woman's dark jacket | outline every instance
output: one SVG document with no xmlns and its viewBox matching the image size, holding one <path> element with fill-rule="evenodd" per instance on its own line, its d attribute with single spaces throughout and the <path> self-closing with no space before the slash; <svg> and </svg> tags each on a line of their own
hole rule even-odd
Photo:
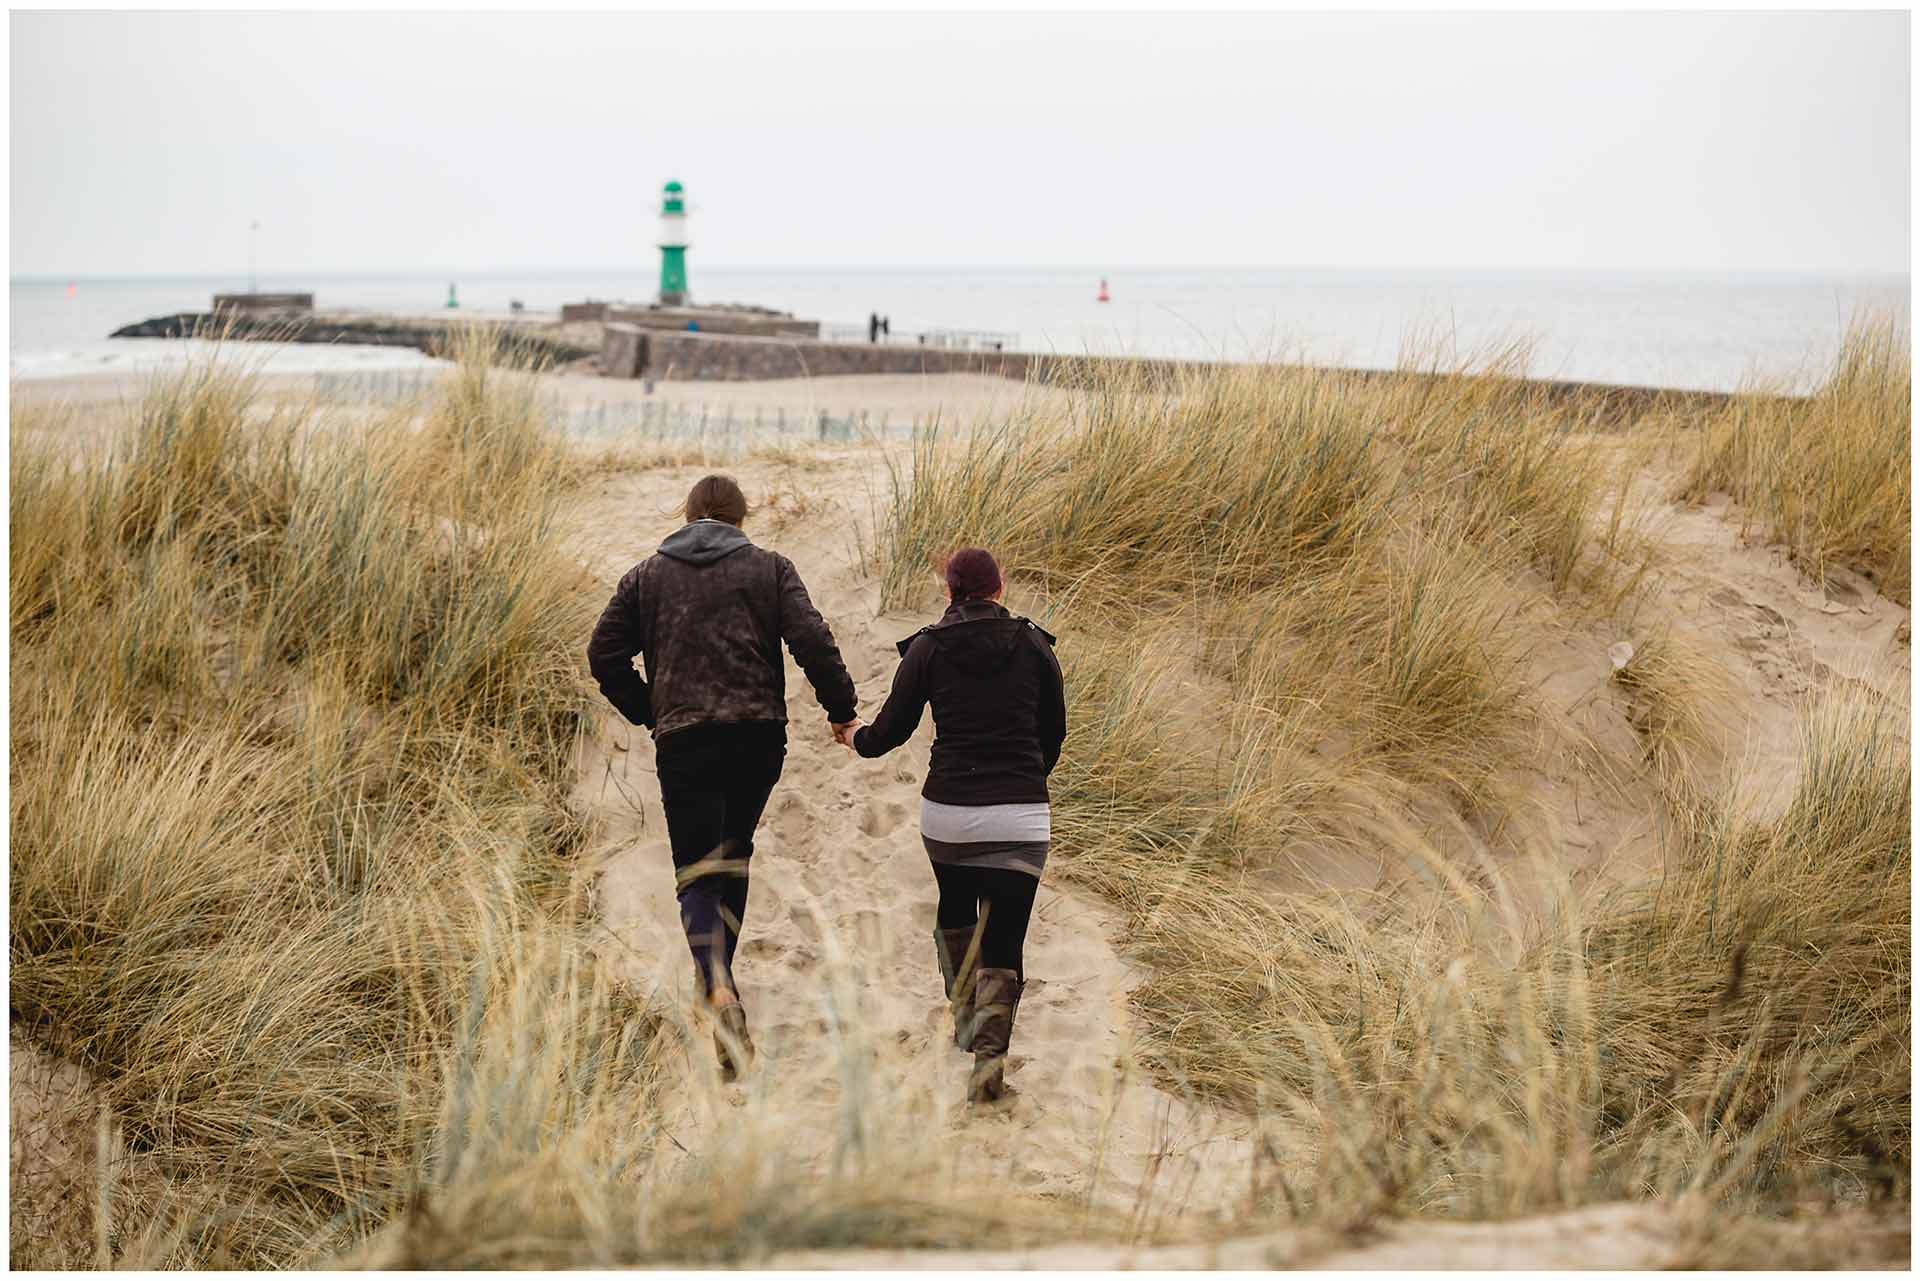
<svg viewBox="0 0 1920 1281">
<path fill-rule="evenodd" d="M 860 757 L 879 757 L 910 739 L 928 702 L 933 705 L 936 733 L 922 796 L 945 805 L 974 805 L 1049 802 L 1046 778 L 1057 762 L 1066 733 L 1063 681 L 1050 634 L 991 601 L 973 600 L 951 604 L 941 620 L 898 644 L 903 657 L 888 698 L 873 722 L 857 731 L 853 744 Z"/>
<path fill-rule="evenodd" d="M 716 722 L 786 722 L 785 667 L 779 648 L 783 639 L 832 721 L 854 720 L 857 696 L 829 627 L 813 605 L 793 565 L 785 556 L 754 546 L 740 529 L 722 521 L 704 520 L 685 525 L 622 578 L 594 630 L 588 649 L 589 666 L 603 694 L 630 722 L 652 728 L 657 738 L 697 724 Z M 644 681 L 631 664 L 635 655 L 644 655 L 647 677 Z"/>
</svg>

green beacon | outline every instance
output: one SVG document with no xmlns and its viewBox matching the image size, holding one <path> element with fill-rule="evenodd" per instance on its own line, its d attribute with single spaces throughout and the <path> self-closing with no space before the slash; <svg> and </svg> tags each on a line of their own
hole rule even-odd
<svg viewBox="0 0 1920 1281">
<path fill-rule="evenodd" d="M 687 248 L 684 190 L 680 181 L 668 181 L 663 190 L 660 239 L 661 261 L 659 303 L 664 306 L 681 306 L 687 304 L 688 294 L 685 256 Z"/>
</svg>

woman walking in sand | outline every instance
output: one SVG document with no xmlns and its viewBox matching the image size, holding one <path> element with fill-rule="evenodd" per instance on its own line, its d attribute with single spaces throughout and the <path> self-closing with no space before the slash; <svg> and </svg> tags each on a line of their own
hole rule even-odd
<svg viewBox="0 0 1920 1281">
<path fill-rule="evenodd" d="M 898 644 L 902 659 L 890 695 L 872 724 L 835 732 L 862 757 L 878 757 L 908 741 L 931 703 L 936 733 L 922 796 L 922 833 L 937 885 L 936 952 L 954 1019 L 955 1044 L 976 1057 L 967 1095 L 971 1103 L 990 1103 L 1013 1093 L 1005 1082 L 1005 1062 L 1024 985 L 1023 944 L 1050 843 L 1050 799 L 1046 781 L 1059 757 L 1066 732 L 1063 682 L 1050 634 L 999 604 L 1004 589 L 998 565 L 987 550 L 967 547 L 950 557 L 944 571 L 950 602 L 941 619 Z"/>
<path fill-rule="evenodd" d="M 686 523 L 622 578 L 593 632 L 587 656 L 601 692 L 631 723 L 651 729 L 683 926 L 714 1029 L 723 1077 L 734 1079 L 750 1059 L 752 1048 L 732 966 L 746 911 L 754 831 L 784 764 L 786 733 L 784 642 L 810 682 L 838 738 L 855 723 L 856 693 L 828 626 L 814 607 L 791 560 L 755 546 L 740 528 L 748 512 L 745 496 L 732 478 L 713 474 L 695 483 L 685 502 Z M 633 668 L 634 656 L 644 655 L 646 679 Z"/>
</svg>

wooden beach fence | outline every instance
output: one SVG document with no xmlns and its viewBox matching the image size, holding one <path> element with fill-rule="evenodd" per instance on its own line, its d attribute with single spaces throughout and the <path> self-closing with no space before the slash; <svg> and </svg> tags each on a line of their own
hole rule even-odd
<svg viewBox="0 0 1920 1281">
<path fill-rule="evenodd" d="M 320 372 L 315 375 L 316 390 L 322 399 L 339 403 L 394 404 L 419 399 L 434 389 L 441 377 L 441 370 L 391 370 Z"/>
<path fill-rule="evenodd" d="M 923 421 L 918 414 L 896 422 L 891 411 L 818 409 L 796 417 L 784 406 L 670 402 L 662 400 L 607 400 L 570 406 L 550 402 L 545 412 L 553 428 L 572 436 L 599 439 L 630 437 L 663 442 L 687 442 L 734 451 L 785 439 L 803 430 L 820 442 L 904 438 L 920 430 Z M 398 405 L 422 401 L 445 376 L 440 370 L 380 370 L 317 373 L 316 388 L 324 402 L 359 405 Z"/>
</svg>

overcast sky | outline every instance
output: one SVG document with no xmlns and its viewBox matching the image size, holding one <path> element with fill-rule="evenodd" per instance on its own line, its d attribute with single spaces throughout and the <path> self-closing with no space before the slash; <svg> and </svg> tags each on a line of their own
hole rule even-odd
<svg viewBox="0 0 1920 1281">
<path fill-rule="evenodd" d="M 716 267 L 1223 267 L 1907 271 L 1910 251 L 1910 22 L 1906 14 L 885 15 L 15 14 L 11 16 L 11 273 L 61 275 L 244 272 L 249 221 L 259 219 L 262 272 L 454 272 L 573 267 L 653 269 L 658 187 L 671 176 L 687 184 L 696 261 Z"/>
</svg>

